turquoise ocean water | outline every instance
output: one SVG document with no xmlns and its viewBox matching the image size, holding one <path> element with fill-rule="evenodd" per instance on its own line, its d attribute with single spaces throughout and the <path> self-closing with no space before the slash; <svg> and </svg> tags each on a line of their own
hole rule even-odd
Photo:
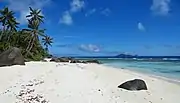
<svg viewBox="0 0 180 103">
<path fill-rule="evenodd" d="M 160 60 L 156 61 L 150 60 L 146 61 L 148 60 L 139 59 L 139 60 L 137 59 L 133 60 L 135 59 L 128 60 L 116 58 L 105 58 L 101 59 L 96 59 L 103 63 L 103 65 L 109 66 L 121 69 L 122 68 L 135 71 L 140 72 L 141 72 L 157 76 L 159 76 L 171 79 L 180 81 L 180 60 L 173 60 L 175 59 L 169 60 Z"/>
</svg>

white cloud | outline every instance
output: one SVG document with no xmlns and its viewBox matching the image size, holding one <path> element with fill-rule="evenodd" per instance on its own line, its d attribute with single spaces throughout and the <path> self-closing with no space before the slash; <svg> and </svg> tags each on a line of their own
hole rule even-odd
<svg viewBox="0 0 180 103">
<path fill-rule="evenodd" d="M 17 21 L 21 23 L 22 24 L 26 24 L 27 22 L 26 17 L 29 13 L 29 10 L 25 11 L 20 11 L 20 16 Z"/>
<path fill-rule="evenodd" d="M 79 49 L 83 51 L 92 52 L 100 52 L 100 48 L 96 45 L 90 44 L 86 45 L 82 44 L 83 45 L 80 45 Z"/>
<path fill-rule="evenodd" d="M 61 18 L 60 19 L 60 23 L 63 24 L 70 25 L 74 22 L 73 21 L 72 15 L 82 10 L 85 6 L 85 2 L 82 0 L 72 0 L 70 3 L 70 9 L 66 11 L 63 13 Z"/>
<path fill-rule="evenodd" d="M 102 9 L 101 14 L 102 14 L 106 16 L 110 16 L 109 15 L 111 12 L 112 11 L 108 8 L 107 8 L 103 10 Z"/>
<path fill-rule="evenodd" d="M 152 3 L 151 10 L 152 10 L 154 14 L 159 15 L 168 15 L 170 11 L 170 4 L 171 0 L 153 0 L 153 5 Z"/>
<path fill-rule="evenodd" d="M 144 25 L 140 22 L 138 24 L 138 29 L 141 31 L 145 31 L 145 29 Z"/>
<path fill-rule="evenodd" d="M 85 14 L 86 17 L 95 13 L 96 11 L 95 7 L 94 9 L 92 9 Z"/>
<path fill-rule="evenodd" d="M 35 8 L 38 9 L 42 9 L 52 1 L 50 0 L 15 0 L 17 1 L 13 0 L 8 0 L 4 1 L 4 2 L 8 3 L 8 7 L 12 10 L 16 12 L 20 13 L 20 15 L 18 19 L 18 20 L 21 24 L 25 24 L 26 22 L 26 15 L 27 15 L 29 11 L 29 7 Z"/>
<path fill-rule="evenodd" d="M 59 22 L 63 24 L 69 25 L 73 24 L 73 21 L 71 16 L 69 12 L 67 11 L 63 13 L 62 17 L 61 17 Z"/>
<path fill-rule="evenodd" d="M 73 0 L 70 4 L 70 8 L 71 6 L 70 11 L 70 12 L 74 13 L 79 11 L 82 10 L 85 6 L 85 2 L 82 0 Z"/>
</svg>

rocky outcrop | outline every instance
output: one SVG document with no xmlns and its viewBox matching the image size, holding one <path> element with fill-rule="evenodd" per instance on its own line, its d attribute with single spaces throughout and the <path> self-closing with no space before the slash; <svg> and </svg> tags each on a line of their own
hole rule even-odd
<svg viewBox="0 0 180 103">
<path fill-rule="evenodd" d="M 60 60 L 58 58 L 54 57 L 49 61 L 52 62 L 60 62 Z"/>
<path fill-rule="evenodd" d="M 69 62 L 71 63 L 83 63 L 83 62 L 79 60 L 74 59 Z"/>
<path fill-rule="evenodd" d="M 0 54 L 0 67 L 4 66 L 19 65 L 25 65 L 25 62 L 24 57 L 23 57 L 19 48 L 14 47 L 12 48 L 7 50 Z"/>
<path fill-rule="evenodd" d="M 102 64 L 97 60 L 88 60 L 84 62 L 88 63 L 91 63 Z"/>
<path fill-rule="evenodd" d="M 58 58 L 60 61 L 61 62 L 68 62 L 72 60 L 72 58 L 64 57 Z"/>
<path fill-rule="evenodd" d="M 131 80 L 124 83 L 118 86 L 118 88 L 122 88 L 128 90 L 134 91 L 135 90 L 147 90 L 147 87 L 145 81 L 144 81 L 140 79 L 133 79 L 135 80 Z"/>
<path fill-rule="evenodd" d="M 80 60 L 68 57 L 64 57 L 56 58 L 58 57 L 54 57 L 49 61 L 52 62 L 64 62 L 77 63 L 95 63 L 99 64 L 101 63 L 97 60 Z"/>
</svg>

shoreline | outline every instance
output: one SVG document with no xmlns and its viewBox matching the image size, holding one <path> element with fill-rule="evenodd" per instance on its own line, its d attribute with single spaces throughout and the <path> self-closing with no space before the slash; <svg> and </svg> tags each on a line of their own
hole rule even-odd
<svg viewBox="0 0 180 103">
<path fill-rule="evenodd" d="M 112 69 L 120 69 L 130 73 L 135 73 L 133 74 L 139 75 L 148 76 L 154 78 L 159 79 L 172 83 L 179 85 L 180 85 L 180 80 L 174 78 L 170 78 L 166 77 L 153 74 L 146 72 L 144 72 L 136 70 L 129 69 L 128 67 L 124 68 L 120 67 L 115 67 L 108 65 L 103 65 L 102 63 L 102 66 L 109 67 Z"/>
<path fill-rule="evenodd" d="M 56 102 L 69 103 L 75 102 L 78 103 L 178 103 L 180 100 L 179 96 L 180 92 L 180 86 L 161 79 L 155 78 L 149 76 L 144 74 L 138 73 L 124 69 L 119 69 L 98 64 L 67 63 L 43 62 L 26 62 L 26 66 L 18 66 L 0 67 L 0 83 L 1 81 L 0 90 L 0 102 L 11 103 L 18 101 L 17 103 L 24 103 L 20 100 L 25 100 L 30 97 L 38 96 L 50 102 L 51 103 L 58 103 Z M 122 83 L 134 79 L 141 79 L 145 81 L 149 90 L 137 91 L 129 91 L 122 89 L 118 88 L 118 85 L 122 84 Z M 21 91 L 26 91 L 27 93 L 20 95 Z M 32 99 L 33 103 L 36 100 Z"/>
</svg>

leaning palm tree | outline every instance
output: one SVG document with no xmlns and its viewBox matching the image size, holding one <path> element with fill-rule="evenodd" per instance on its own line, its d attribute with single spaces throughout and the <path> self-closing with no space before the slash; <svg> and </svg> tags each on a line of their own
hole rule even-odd
<svg viewBox="0 0 180 103">
<path fill-rule="evenodd" d="M 35 41 L 39 41 L 39 36 L 43 36 L 44 37 L 45 36 L 44 33 L 45 30 L 43 29 L 39 29 L 39 24 L 37 20 L 33 20 L 32 22 L 32 20 L 28 20 L 29 24 L 28 25 L 28 29 L 23 29 L 23 31 L 29 34 L 30 34 L 25 40 L 29 39 L 30 37 L 30 40 L 26 49 L 26 50 L 28 54 L 31 50 L 35 42 Z"/>
<path fill-rule="evenodd" d="M 27 55 L 31 50 L 35 44 L 36 41 L 39 41 L 39 36 L 43 36 L 43 37 L 45 36 L 44 33 L 45 30 L 44 29 L 40 29 L 39 27 L 41 23 L 42 21 L 43 23 L 43 18 L 45 18 L 41 15 L 39 14 L 41 14 L 41 10 L 36 9 L 32 9 L 30 6 L 30 14 L 26 16 L 28 20 L 28 29 L 23 29 L 23 31 L 29 34 L 31 34 L 26 38 L 30 39 L 28 45 L 26 49 L 26 55 L 24 56 L 28 56 Z"/>
<path fill-rule="evenodd" d="M 54 39 L 49 36 L 44 36 L 46 37 L 42 38 L 42 41 L 45 47 L 45 50 L 48 51 L 48 46 L 52 46 L 53 40 Z"/>
</svg>

